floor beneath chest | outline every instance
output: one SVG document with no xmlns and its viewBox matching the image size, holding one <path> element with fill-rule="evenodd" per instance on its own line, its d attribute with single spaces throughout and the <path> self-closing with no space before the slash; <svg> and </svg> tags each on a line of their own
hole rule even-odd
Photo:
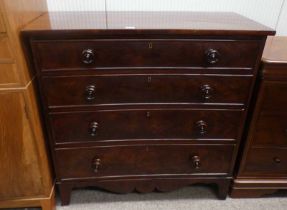
<svg viewBox="0 0 287 210">
<path fill-rule="evenodd" d="M 192 186 L 168 193 L 159 193 L 141 194 L 135 193 L 122 195 L 104 192 L 92 189 L 88 189 L 74 190 L 72 194 L 70 205 L 62 207 L 58 198 L 57 201 L 57 210 L 133 210 L 210 210 L 234 210 L 240 209 L 247 210 L 287 210 L 287 192 L 282 192 L 275 195 L 257 199 L 234 199 L 228 198 L 225 200 L 218 200 L 215 193 L 211 188 L 203 186 Z M 32 210 L 31 208 L 26 210 Z"/>
</svg>

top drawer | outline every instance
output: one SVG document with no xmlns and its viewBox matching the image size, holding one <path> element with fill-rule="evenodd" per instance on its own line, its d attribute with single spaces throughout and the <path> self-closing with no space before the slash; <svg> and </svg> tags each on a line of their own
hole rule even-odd
<svg viewBox="0 0 287 210">
<path fill-rule="evenodd" d="M 260 43 L 256 41 L 201 40 L 133 40 L 135 39 L 126 40 L 122 39 L 116 40 L 98 39 L 100 40 L 93 40 L 75 41 L 71 40 L 45 41 L 34 41 L 32 44 L 34 53 L 38 60 L 38 64 L 41 70 L 50 70 L 92 68 L 125 68 L 142 67 L 146 68 L 151 67 L 202 67 L 253 68 L 260 48 Z"/>
</svg>

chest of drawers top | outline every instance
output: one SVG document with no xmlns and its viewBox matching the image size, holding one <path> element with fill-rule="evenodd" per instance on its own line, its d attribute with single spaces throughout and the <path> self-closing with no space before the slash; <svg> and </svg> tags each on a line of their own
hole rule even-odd
<svg viewBox="0 0 287 210">
<path fill-rule="evenodd" d="M 115 69 L 148 68 L 154 70 L 154 68 L 184 69 L 186 68 L 201 69 L 200 73 L 204 73 L 203 69 L 211 69 L 208 73 L 212 73 L 212 69 L 219 69 L 224 73 L 224 69 L 254 69 L 262 51 L 266 36 L 274 34 L 274 30 L 234 13 L 177 12 L 69 12 L 50 12 L 27 25 L 22 34 L 23 40 L 32 47 L 32 52 L 37 60 L 37 71 L 46 72 L 58 70 L 101 69 Z"/>
<path fill-rule="evenodd" d="M 286 83 L 287 77 L 287 50 L 286 45 L 287 47 L 287 41 L 286 37 L 283 37 L 278 36 L 274 37 L 268 37 L 264 51 L 263 55 L 262 64 L 263 62 L 262 69 L 262 76 L 267 80 L 284 80 Z M 283 97 L 277 96 L 278 99 Z"/>
<path fill-rule="evenodd" d="M 224 35 L 241 36 L 260 36 L 273 35 L 276 33 L 272 29 L 258 23 L 235 13 L 221 12 L 175 12 L 140 12 L 135 12 L 50 12 L 40 17 L 25 27 L 24 31 L 36 34 L 39 32 L 42 38 L 44 33 L 50 33 L 54 31 L 60 32 L 57 34 L 53 33 L 54 37 L 61 33 L 61 36 L 66 35 L 70 37 L 74 37 L 78 35 L 88 34 L 92 37 L 95 35 L 141 35 L 170 35 L 205 36 L 203 35 L 212 36 Z"/>
<path fill-rule="evenodd" d="M 267 40 L 263 55 L 263 59 L 262 59 L 264 64 L 267 65 L 272 66 L 270 65 L 277 66 L 283 65 L 287 66 L 287 38 L 282 36 L 269 36 Z M 287 75 L 287 70 L 286 73 Z"/>
</svg>

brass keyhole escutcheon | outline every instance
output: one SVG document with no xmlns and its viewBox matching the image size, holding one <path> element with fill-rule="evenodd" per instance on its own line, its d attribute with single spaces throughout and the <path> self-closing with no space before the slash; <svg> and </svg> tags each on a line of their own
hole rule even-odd
<svg viewBox="0 0 287 210">
<path fill-rule="evenodd" d="M 146 117 L 149 118 L 151 117 L 151 114 L 148 110 L 146 113 Z"/>
<path fill-rule="evenodd" d="M 152 42 L 149 42 L 148 44 L 148 48 L 151 49 L 153 48 L 153 46 Z"/>
<path fill-rule="evenodd" d="M 147 82 L 150 83 L 152 82 L 152 77 L 150 76 L 147 77 Z"/>
</svg>

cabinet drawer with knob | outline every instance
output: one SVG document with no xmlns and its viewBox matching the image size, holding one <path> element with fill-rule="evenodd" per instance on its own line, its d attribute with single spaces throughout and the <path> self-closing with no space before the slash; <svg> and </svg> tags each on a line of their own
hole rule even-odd
<svg viewBox="0 0 287 210">
<path fill-rule="evenodd" d="M 287 149 L 285 148 L 273 148 L 269 147 L 271 148 L 252 148 L 248 153 L 247 157 L 248 161 L 246 163 L 244 172 L 243 176 L 253 175 L 265 177 L 268 177 L 268 175 L 271 177 L 286 177 L 287 175 Z"/>
<path fill-rule="evenodd" d="M 239 130 L 243 112 L 239 111 L 207 110 L 188 110 L 182 109 L 164 110 L 149 109 L 145 110 L 102 110 L 90 112 L 51 113 L 49 115 L 50 126 L 56 143 L 65 143 L 88 142 L 103 141 L 107 140 L 111 141 L 161 139 L 166 140 L 170 139 L 177 140 L 224 140 L 235 141 L 238 137 Z M 228 122 L 228 124 L 220 123 L 222 122 Z"/>
<path fill-rule="evenodd" d="M 56 149 L 56 161 L 58 168 L 58 177 L 61 179 L 99 178 L 137 176 L 157 176 L 155 175 L 175 176 L 202 175 L 225 175 L 229 174 L 231 169 L 232 155 L 234 149 L 234 145 L 224 145 L 220 146 L 214 145 L 207 146 L 197 145 L 169 145 L 149 145 L 113 146 L 82 148 Z"/>
<path fill-rule="evenodd" d="M 42 83 L 43 89 L 46 97 L 48 106 L 51 108 L 61 106 L 71 106 L 107 104 L 138 103 L 201 103 L 224 104 L 229 103 L 239 105 L 244 105 L 247 101 L 252 80 L 252 76 L 214 76 L 192 75 L 103 75 L 99 76 L 58 76 L 42 77 Z"/>
<path fill-rule="evenodd" d="M 167 68 L 188 67 L 217 68 L 223 67 L 232 68 L 241 68 L 254 69 L 261 43 L 257 41 L 233 40 L 208 40 L 186 39 L 153 39 L 147 40 L 143 39 L 139 40 L 135 39 L 96 39 L 94 40 L 69 40 L 33 41 L 32 46 L 34 54 L 37 58 L 38 65 L 41 71 L 72 70 L 99 68 L 145 68 L 158 67 Z"/>
</svg>

